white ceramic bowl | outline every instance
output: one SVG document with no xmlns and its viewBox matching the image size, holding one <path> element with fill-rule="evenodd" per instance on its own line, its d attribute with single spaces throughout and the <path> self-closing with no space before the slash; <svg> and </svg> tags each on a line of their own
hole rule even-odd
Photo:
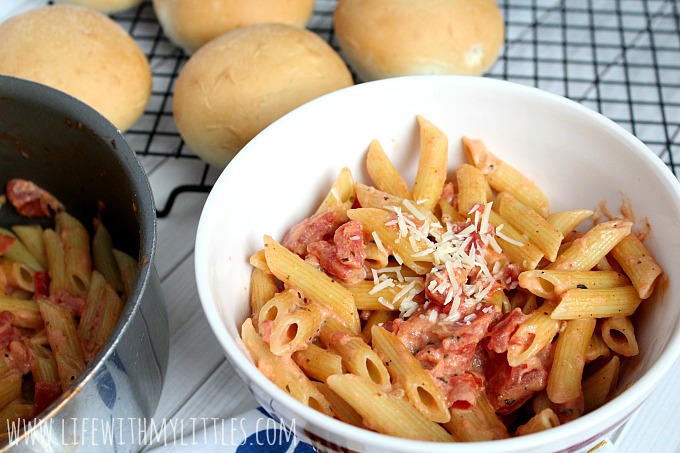
<svg viewBox="0 0 680 453">
<path fill-rule="evenodd" d="M 552 211 L 580 208 L 594 209 L 604 200 L 614 212 L 619 209 L 622 191 L 630 198 L 639 220 L 647 216 L 653 229 L 645 242 L 669 276 L 677 275 L 680 268 L 680 234 L 680 184 L 665 165 L 640 141 L 608 119 L 569 100 L 533 88 L 485 78 L 450 76 L 418 76 L 383 80 L 357 85 L 322 97 L 291 112 L 254 138 L 225 169 L 211 192 L 200 219 L 196 243 L 195 266 L 200 299 L 208 319 L 229 360 L 263 406 L 324 448 L 338 446 L 358 451 L 499 452 L 579 451 L 622 424 L 645 399 L 680 354 L 680 286 L 677 281 L 666 282 L 638 309 L 636 331 L 641 353 L 623 368 L 618 396 L 601 408 L 574 421 L 541 433 L 499 441 L 462 444 L 433 444 L 395 438 L 352 427 L 305 407 L 283 392 L 258 371 L 246 353 L 239 337 L 240 325 L 249 314 L 248 285 L 251 270 L 247 258 L 262 246 L 265 233 L 280 240 L 289 227 L 313 213 L 342 167 L 348 166 L 358 181 L 369 182 L 363 164 L 369 142 L 376 137 L 409 181 L 414 177 L 419 147 L 415 115 L 424 115 L 448 135 L 450 146 L 450 168 L 464 160 L 459 138 L 464 135 L 483 139 L 494 153 L 532 178 L 549 196 Z"/>
</svg>

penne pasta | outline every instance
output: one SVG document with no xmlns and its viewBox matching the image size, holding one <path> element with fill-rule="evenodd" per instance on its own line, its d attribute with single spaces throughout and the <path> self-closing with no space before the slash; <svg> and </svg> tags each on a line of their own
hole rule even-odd
<svg viewBox="0 0 680 453">
<path fill-rule="evenodd" d="M 496 291 L 491 297 L 486 300 L 491 305 L 498 307 L 500 313 L 505 313 L 511 311 L 510 301 L 508 297 L 504 291 Z"/>
<path fill-rule="evenodd" d="M 475 205 L 485 205 L 487 202 L 487 183 L 483 173 L 474 166 L 467 164 L 463 164 L 456 168 L 455 174 L 458 185 L 458 213 L 467 217 Z"/>
<path fill-rule="evenodd" d="M 510 310 L 512 310 L 519 307 L 524 314 L 529 314 L 537 307 L 535 303 L 530 307 L 525 310 L 524 308 L 528 305 L 532 304 L 531 300 L 535 301 L 536 297 L 535 295 L 525 290 L 519 286 L 517 290 L 512 293 L 509 298 L 510 302 Z"/>
<path fill-rule="evenodd" d="M 35 409 L 34 404 L 29 402 L 22 398 L 18 398 L 5 405 L 0 411 L 0 419 L 6 420 L 6 424 L 0 424 L 0 434 L 6 435 L 12 426 L 21 426 L 22 423 L 30 420 L 34 417 Z"/>
<path fill-rule="evenodd" d="M 33 344 L 29 346 L 31 353 L 30 369 L 33 378 L 36 383 L 47 382 L 59 382 L 60 378 L 59 373 L 54 355 L 51 350 L 39 344 Z"/>
<path fill-rule="evenodd" d="M 654 259 L 650 252 L 638 237 L 633 234 L 630 234 L 625 237 L 612 249 L 611 254 L 623 269 L 626 274 L 631 280 L 632 284 L 636 288 L 641 299 L 647 299 L 652 293 L 655 283 L 663 272 L 662 268 Z"/>
<path fill-rule="evenodd" d="M 577 226 L 581 224 L 584 220 L 593 215 L 593 210 L 582 209 L 578 210 L 561 211 L 549 214 L 545 219 L 565 237 L 576 229 Z"/>
<path fill-rule="evenodd" d="M 554 403 L 550 399 L 544 389 L 543 391 L 537 392 L 533 397 L 531 403 L 531 407 L 534 414 L 539 414 L 543 409 L 550 408 L 554 407 Z"/>
<path fill-rule="evenodd" d="M 41 298 L 38 302 L 39 309 L 45 323 L 45 327 L 51 349 L 54 353 L 58 368 L 62 389 L 65 391 L 84 369 L 86 364 L 85 356 L 77 332 L 76 324 L 69 311 L 65 308 L 50 301 Z"/>
<path fill-rule="evenodd" d="M 293 289 L 289 289 L 275 294 L 261 307 L 258 313 L 253 317 L 258 319 L 258 325 L 267 321 L 275 322 L 281 317 L 294 311 L 299 304 L 303 303 L 303 296 L 300 292 Z"/>
<path fill-rule="evenodd" d="M 546 219 L 530 207 L 525 205 L 511 194 L 507 192 L 501 192 L 498 196 L 496 202 L 496 208 L 499 214 L 504 218 L 521 234 L 525 237 L 542 252 L 547 260 L 552 262 L 556 259 L 560 245 L 564 237 L 560 231 L 549 223 Z"/>
<path fill-rule="evenodd" d="M 5 228 L 0 228 L 0 235 L 7 236 L 13 239 L 14 241 L 10 247 L 2 256 L 9 260 L 22 263 L 33 271 L 42 271 L 46 269 L 46 262 L 40 260 L 44 258 L 44 250 L 41 255 L 37 256 L 33 253 L 15 233 Z M 24 235 L 29 241 L 31 238 Z M 33 247 L 34 243 L 28 243 Z M 23 232 L 27 230 L 19 230 Z M 38 249 L 35 253 L 39 253 Z"/>
<path fill-rule="evenodd" d="M 620 273 L 612 271 L 577 271 L 555 270 L 533 270 L 522 272 L 519 276 L 519 285 L 539 297 L 547 299 L 559 299 L 568 289 L 591 289 L 620 287 L 630 285 L 630 280 L 624 275 Z"/>
<path fill-rule="evenodd" d="M 380 241 L 387 249 L 391 250 L 392 255 L 415 272 L 419 274 L 425 274 L 431 269 L 432 255 L 427 254 L 419 255 L 417 254 L 427 251 L 433 244 L 426 238 L 412 242 L 408 240 L 396 226 L 388 226 L 388 222 L 394 221 L 394 216 L 388 212 L 380 209 L 368 208 L 361 208 L 348 211 L 348 215 L 351 220 L 356 220 L 360 222 L 364 230 L 376 233 Z"/>
<path fill-rule="evenodd" d="M 443 425 L 452 435 L 456 441 L 463 442 L 478 442 L 502 439 L 510 437 L 506 427 L 500 419 L 489 402 L 484 392 L 481 392 L 474 405 L 467 409 L 450 408 L 451 420 Z"/>
<path fill-rule="evenodd" d="M 374 281 L 365 280 L 354 284 L 346 284 L 345 286 L 354 296 L 356 305 L 359 310 L 399 310 L 402 302 L 412 299 L 408 296 L 409 292 L 420 293 L 423 289 L 423 284 L 421 279 L 410 279 L 412 280 L 401 282 L 394 282 L 394 280 L 385 280 L 384 286 L 376 285 Z"/>
<path fill-rule="evenodd" d="M 412 199 L 411 191 L 399 172 L 386 154 L 379 141 L 374 140 L 370 143 L 366 158 L 366 165 L 368 174 L 375 186 L 379 190 L 401 198 Z"/>
<path fill-rule="evenodd" d="M 358 310 L 393 310 L 398 309 L 399 305 L 391 302 L 395 295 L 398 293 L 399 289 L 393 282 L 387 282 L 391 284 L 376 290 L 376 286 L 373 281 L 365 280 L 357 283 L 343 285 L 353 294 Z"/>
<path fill-rule="evenodd" d="M 565 327 L 558 337 L 555 349 L 553 362 L 550 373 L 546 390 L 548 396 L 553 403 L 561 404 L 577 399 L 581 394 L 581 384 L 583 372 L 586 361 L 586 354 L 596 323 L 596 319 L 585 318 L 571 320 L 567 322 Z"/>
<path fill-rule="evenodd" d="M 324 306 L 346 326 L 354 333 L 360 332 L 358 313 L 351 292 L 325 274 L 303 260 L 297 255 L 291 252 L 268 236 L 265 236 L 265 256 L 268 267 L 276 277 L 288 286 L 299 290 L 312 300 Z"/>
<path fill-rule="evenodd" d="M 264 249 L 260 249 L 252 255 L 251 255 L 249 259 L 249 263 L 255 268 L 259 269 L 264 272 L 271 274 L 271 271 L 270 271 L 266 261 Z"/>
<path fill-rule="evenodd" d="M 124 305 L 117 293 L 100 272 L 95 270 L 91 276 L 91 281 L 84 309 L 77 327 L 77 333 L 82 344 L 85 360 L 90 361 L 98 353 L 113 331 Z"/>
<path fill-rule="evenodd" d="M 602 321 L 601 328 L 601 335 L 604 342 L 612 351 L 623 356 L 628 357 L 638 355 L 639 351 L 638 344 L 635 336 L 634 327 L 629 317 L 625 316 L 613 316 Z"/>
<path fill-rule="evenodd" d="M 594 269 L 599 270 L 606 270 L 610 271 L 615 270 L 608 261 L 607 256 L 605 256 L 596 264 Z"/>
<path fill-rule="evenodd" d="M 343 367 L 349 372 L 368 380 L 372 382 L 385 392 L 391 390 L 391 384 L 389 372 L 379 357 L 373 349 L 363 341 L 361 337 L 354 335 L 333 318 L 329 318 L 320 328 L 319 337 L 327 349 L 339 355 L 342 359 Z"/>
<path fill-rule="evenodd" d="M 47 336 L 46 331 L 44 327 L 35 332 L 28 340 L 29 344 L 34 345 L 38 345 L 47 346 L 49 343 Z M 37 303 L 36 306 L 37 308 Z"/>
<path fill-rule="evenodd" d="M 608 362 L 583 381 L 584 407 L 584 412 L 587 413 L 591 412 L 604 404 L 617 385 L 620 366 L 620 358 L 614 354 Z"/>
<path fill-rule="evenodd" d="M 586 351 L 586 363 L 589 363 L 601 357 L 609 357 L 610 353 L 610 349 L 609 348 L 602 338 L 601 333 L 601 324 L 595 328 L 590 340 L 589 345 Z"/>
<path fill-rule="evenodd" d="M 6 297 L 0 296 L 0 312 L 7 311 L 11 313 L 14 317 L 12 324 L 18 327 L 30 329 L 41 329 L 44 325 L 43 319 L 37 302 L 33 300 L 25 300 L 12 297 Z"/>
<path fill-rule="evenodd" d="M 591 269 L 613 249 L 623 238 L 629 234 L 632 226 L 631 222 L 623 220 L 614 220 L 606 222 L 600 223 L 589 230 L 581 237 L 573 241 L 572 245 L 563 252 L 558 255 L 557 259 L 546 267 L 547 269 L 578 270 L 582 271 Z"/>
<path fill-rule="evenodd" d="M 13 401 L 22 397 L 22 374 L 16 370 L 10 370 L 0 377 L 0 408 L 4 407 Z"/>
<path fill-rule="evenodd" d="M 560 327 L 560 322 L 552 318 L 551 315 L 555 309 L 557 303 L 553 301 L 545 301 L 540 307 L 532 312 L 529 316 L 517 329 L 510 339 L 508 346 L 507 359 L 510 366 L 515 367 L 524 363 L 537 354 L 541 350 L 552 342 Z"/>
<path fill-rule="evenodd" d="M 332 413 L 334 417 L 344 422 L 361 428 L 365 427 L 362 416 L 350 405 L 342 398 L 338 395 L 326 384 L 322 382 L 314 382 L 314 384 L 320 392 L 325 396 L 331 407 Z"/>
<path fill-rule="evenodd" d="M 12 298 L 23 300 L 31 300 L 33 296 L 33 294 L 35 294 L 30 291 L 23 289 L 18 289 L 14 288 L 11 290 Z"/>
<path fill-rule="evenodd" d="M 530 207 L 544 217 L 549 214 L 549 203 L 547 198 L 535 183 L 511 166 L 491 153 L 482 140 L 474 140 L 464 136 L 462 140 L 464 150 L 470 162 L 484 173 L 490 186 L 499 192 L 509 192 L 526 205 Z"/>
<path fill-rule="evenodd" d="M 429 419 L 439 423 L 447 423 L 451 417 L 443 394 L 432 378 L 421 366 L 419 362 L 396 336 L 379 326 L 374 326 L 371 331 L 372 345 L 382 359 L 394 382 L 399 385 L 405 391 L 405 395 L 409 402 L 423 415 Z"/>
<path fill-rule="evenodd" d="M 33 225 L 12 225 L 11 230 L 30 253 L 37 262 L 39 266 L 32 266 L 34 270 L 39 271 L 47 270 L 47 259 L 43 239 L 43 228 L 39 225 L 35 224 Z"/>
<path fill-rule="evenodd" d="M 113 242 L 110 233 L 101 222 L 96 222 L 95 232 L 92 241 L 92 261 L 94 268 L 102 274 L 113 289 L 119 292 L 123 292 L 123 283 L 120 270 L 113 253 Z"/>
<path fill-rule="evenodd" d="M 329 192 L 317 209 L 316 213 L 321 213 L 331 211 L 335 212 L 335 222 L 339 224 L 347 221 L 346 215 L 346 211 L 351 208 L 355 200 L 354 183 L 353 177 L 350 170 L 345 167 L 340 171 Z"/>
<path fill-rule="evenodd" d="M 292 354 L 292 358 L 304 373 L 311 378 L 320 381 L 325 382 L 329 376 L 336 374 L 341 374 L 345 372 L 342 363 L 342 358 L 337 354 L 310 342 L 305 349 L 296 351 Z"/>
<path fill-rule="evenodd" d="M 425 118 L 418 114 L 417 118 L 420 134 L 420 151 L 417 171 L 412 190 L 413 200 L 427 210 L 431 212 L 439 201 L 447 174 L 448 152 L 448 138 L 435 125 Z"/>
<path fill-rule="evenodd" d="M 92 259 L 89 236 L 82 223 L 72 216 L 64 211 L 55 214 L 56 230 L 60 237 L 63 248 L 64 258 L 64 272 L 68 291 L 72 294 L 78 296 L 85 296 L 89 287 L 92 270 Z"/>
<path fill-rule="evenodd" d="M 538 308 L 538 299 L 535 295 L 531 294 L 527 299 L 525 304 L 522 308 L 522 312 L 525 314 L 530 314 L 535 310 Z"/>
<path fill-rule="evenodd" d="M 490 212 L 489 221 L 496 229 L 496 240 L 511 262 L 518 264 L 524 270 L 528 270 L 535 269 L 543 257 L 543 253 L 536 246 L 532 244 L 505 219 L 492 209 Z"/>
<path fill-rule="evenodd" d="M 552 318 L 561 320 L 583 318 L 605 318 L 613 316 L 627 316 L 634 313 L 641 301 L 637 292 L 632 285 L 618 287 L 590 289 L 570 289 L 563 293 L 558 306 L 552 313 Z"/>
<path fill-rule="evenodd" d="M 385 209 L 391 212 L 396 212 L 399 210 L 404 213 L 411 216 L 409 220 L 413 223 L 415 227 L 420 228 L 427 223 L 431 228 L 431 234 L 436 237 L 440 237 L 444 230 L 440 223 L 438 218 L 431 212 L 416 203 L 414 203 L 407 199 L 391 195 L 360 183 L 356 183 L 355 186 L 358 200 L 362 208 L 376 208 Z"/>
<path fill-rule="evenodd" d="M 80 375 L 82 374 L 86 366 L 86 365 L 82 359 L 58 353 L 55 353 L 55 358 L 60 377 L 60 380 L 62 391 L 66 391 L 76 379 Z"/>
<path fill-rule="evenodd" d="M 61 290 L 68 291 L 68 284 L 66 279 L 66 275 L 64 263 L 64 253 L 61 240 L 55 231 L 51 229 L 44 229 L 43 236 L 48 264 L 49 284 L 49 293 L 55 293 Z"/>
<path fill-rule="evenodd" d="M 126 253 L 114 248 L 112 251 L 114 258 L 120 272 L 123 287 L 124 299 L 127 300 L 132 293 L 136 281 L 138 269 L 138 263 L 134 258 Z"/>
<path fill-rule="evenodd" d="M 447 442 L 452 440 L 451 436 L 438 424 L 429 420 L 422 415 L 405 400 L 397 398 L 382 390 L 373 382 L 356 375 L 348 374 L 329 376 L 327 383 L 330 388 L 358 412 L 362 418 L 370 423 L 371 428 L 381 433 L 405 438 L 429 441 Z"/>
<path fill-rule="evenodd" d="M 317 331 L 326 315 L 324 311 L 320 306 L 313 302 L 309 302 L 298 306 L 294 310 L 289 313 L 283 314 L 274 321 L 272 330 L 269 339 L 270 350 L 276 355 L 281 355 L 302 349 L 304 349 Z"/>
<path fill-rule="evenodd" d="M 35 286 L 34 279 L 35 271 L 25 263 L 9 259 L 0 258 L 0 274 L 3 275 L 5 284 L 16 289 L 26 290 L 32 294 L 35 290 Z"/>
<path fill-rule="evenodd" d="M 387 209 L 396 206 L 402 206 L 405 198 L 397 196 L 359 182 L 355 182 L 355 190 L 358 201 L 361 207 L 368 208 L 376 208 Z M 422 212 L 424 216 L 426 211 Z"/>
<path fill-rule="evenodd" d="M 517 428 L 517 435 L 526 435 L 546 430 L 560 425 L 559 419 L 555 413 L 551 408 L 546 408 L 535 415 L 526 423 Z"/>
<path fill-rule="evenodd" d="M 437 205 L 437 209 L 439 210 L 440 214 L 441 222 L 445 224 L 447 223 L 464 222 L 466 219 L 466 217 L 462 215 L 455 209 L 451 203 L 444 199 L 440 199 Z"/>
<path fill-rule="evenodd" d="M 362 336 L 367 343 L 372 343 L 372 335 L 371 333 L 373 326 L 382 326 L 384 323 L 392 321 L 398 317 L 399 313 L 395 311 L 379 310 L 371 311 L 370 314 L 367 318 L 362 329 Z"/>
<path fill-rule="evenodd" d="M 332 411 L 329 403 L 324 396 L 299 368 L 289 355 L 277 356 L 272 353 L 267 345 L 254 329 L 251 318 L 247 318 L 242 327 L 241 335 L 245 346 L 258 369 L 280 388 L 297 400 L 327 415 L 332 415 Z"/>
<path fill-rule="evenodd" d="M 257 268 L 253 268 L 250 280 L 250 301 L 251 311 L 254 315 L 253 323 L 257 329 L 259 314 L 263 306 L 269 301 L 278 293 L 279 289 L 272 274 L 269 274 Z"/>
<path fill-rule="evenodd" d="M 378 247 L 374 240 L 366 243 L 366 257 L 364 263 L 368 268 L 375 269 L 382 269 L 388 266 L 389 262 L 389 255 L 384 248 Z"/>
</svg>

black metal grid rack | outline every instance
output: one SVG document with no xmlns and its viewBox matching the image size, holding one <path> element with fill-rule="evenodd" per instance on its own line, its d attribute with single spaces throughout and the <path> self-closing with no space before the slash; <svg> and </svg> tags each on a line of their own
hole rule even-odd
<svg viewBox="0 0 680 453">
<path fill-rule="evenodd" d="M 674 0 L 497 0 L 506 21 L 506 42 L 499 59 L 486 76 L 538 87 L 577 101 L 607 116 L 634 134 L 646 144 L 678 175 L 680 144 L 680 4 Z M 113 16 L 134 38 L 148 57 L 153 71 L 153 91 L 151 101 L 143 117 L 125 135 L 140 156 L 183 159 L 197 159 L 196 155 L 185 146 L 175 127 L 172 115 L 172 97 L 175 80 L 188 57 L 165 38 L 155 16 L 151 2 L 147 0 L 134 10 Z M 333 12 L 337 0 L 316 0 L 315 13 L 307 26 L 338 50 L 333 31 Z M 177 196 L 185 192 L 208 192 L 218 174 L 206 165 L 201 177 L 192 184 L 179 184 L 171 191 L 164 206 L 158 209 L 159 218 L 168 215 Z"/>
</svg>

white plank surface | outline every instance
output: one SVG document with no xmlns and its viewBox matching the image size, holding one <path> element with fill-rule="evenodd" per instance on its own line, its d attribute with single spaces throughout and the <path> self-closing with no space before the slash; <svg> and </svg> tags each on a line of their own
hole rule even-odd
<svg viewBox="0 0 680 453">
<path fill-rule="evenodd" d="M 644 111 L 635 112 L 633 107 L 617 102 L 623 94 L 617 91 L 616 79 L 626 72 L 629 80 L 644 80 L 648 75 L 644 68 L 652 53 L 643 41 L 652 36 L 647 27 L 662 31 L 677 24 L 678 5 L 671 1 L 650 1 L 645 4 L 654 20 L 650 24 L 635 22 L 637 15 L 625 12 L 641 7 L 642 2 L 582 0 L 566 2 L 572 13 L 560 16 L 559 1 L 509 0 L 503 3 L 508 21 L 508 39 L 517 43 L 506 50 L 514 64 L 500 64 L 492 69 L 491 75 L 530 84 L 574 98 L 593 108 L 599 109 L 638 135 L 660 154 L 664 151 L 658 146 L 664 135 L 677 136 L 680 125 L 671 121 L 671 130 L 662 131 L 647 124 L 636 125 L 635 118 L 658 115 L 659 99 L 651 92 Z M 256 406 L 255 402 L 226 359 L 201 310 L 194 279 L 193 248 L 197 225 L 206 194 L 186 193 L 178 197 L 169 216 L 158 220 L 158 243 L 156 262 L 168 308 L 171 335 L 168 374 L 155 420 L 230 419 Z M 614 443 L 618 452 L 680 452 L 680 425 L 675 417 L 680 400 L 680 361 L 656 390 L 650 399 L 617 434 Z M 200 180 L 204 167 L 199 160 L 146 156 L 142 158 L 159 206 L 164 206 L 169 192 L 180 184 L 193 184 Z M 0 0 L 0 20 L 34 7 L 46 4 L 45 0 Z M 680 76 L 671 66 L 678 61 L 672 61 L 668 74 L 657 74 L 649 86 L 668 79 L 667 99 L 680 100 Z M 331 0 L 317 1 L 317 13 L 310 24 L 327 29 L 335 3 Z M 569 27 L 570 41 L 586 43 L 574 46 L 548 46 L 542 51 L 542 43 L 559 42 L 564 34 Z M 585 4 L 601 12 L 596 25 L 578 13 Z M 640 51 L 627 53 L 626 58 L 640 64 L 621 68 L 621 49 L 640 45 Z M 569 21 L 533 34 L 532 24 L 563 20 L 566 16 Z M 159 137 L 153 144 L 161 150 L 177 146 L 177 139 Z M 154 70 L 161 72 L 175 64 L 172 60 L 155 61 Z M 680 43 L 672 35 L 664 43 L 676 56 Z M 560 70 L 559 60 L 568 56 L 577 63 Z M 155 95 L 155 106 L 168 112 L 169 106 Z M 144 136 L 130 135 L 131 144 L 142 143 Z M 614 30 L 624 22 L 626 32 L 617 34 Z M 603 79 L 612 81 L 612 85 L 600 84 Z M 544 55 L 546 60 L 534 59 L 535 55 Z M 171 116 L 164 116 L 163 121 L 171 123 Z M 157 78 L 155 84 L 164 83 L 165 79 Z M 155 91 L 162 91 L 165 87 L 155 86 Z M 661 51 L 654 58 L 665 58 Z M 594 51 L 593 42 L 602 47 Z M 644 87 L 634 86 L 642 94 Z M 621 3 L 618 10 L 611 5 Z M 184 430 L 195 429 L 187 424 Z M 209 176 L 214 180 L 216 171 Z"/>
</svg>

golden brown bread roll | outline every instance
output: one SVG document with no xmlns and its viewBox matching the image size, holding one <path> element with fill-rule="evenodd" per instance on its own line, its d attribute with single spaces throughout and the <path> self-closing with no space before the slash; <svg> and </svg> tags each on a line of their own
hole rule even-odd
<svg viewBox="0 0 680 453">
<path fill-rule="evenodd" d="M 215 167 L 223 168 L 244 145 L 263 129 L 281 116 L 306 102 L 325 94 L 354 84 L 349 69 L 329 44 L 309 30 L 285 24 L 259 24 L 236 29 L 209 42 L 192 55 L 180 72 L 174 92 L 173 112 L 178 131 L 189 147 L 200 157 Z"/>
<path fill-rule="evenodd" d="M 399 76 L 425 74 L 449 74 L 480 75 L 487 71 L 496 60 L 504 40 L 504 21 L 495 0 L 339 0 L 334 15 L 335 32 L 342 54 L 361 80 L 366 81 Z"/>
<path fill-rule="evenodd" d="M 189 53 L 193 52 L 201 46 L 217 36 L 239 27 L 261 23 L 284 23 L 304 27 L 312 16 L 315 0 L 153 0 L 153 6 L 158 20 L 166 36 L 169 40 Z"/>
<path fill-rule="evenodd" d="M 125 30 L 107 16 L 90 8 L 68 5 L 40 7 L 11 18 L 0 24 L 0 73 L 38 82 L 68 93 L 94 108 L 122 131 L 127 130 L 143 113 L 150 98 L 152 85 L 151 72 L 148 61 L 136 43 Z"/>
<path fill-rule="evenodd" d="M 56 0 L 55 3 L 60 4 L 70 4 L 79 5 L 92 8 L 101 12 L 109 14 L 124 11 L 132 8 L 141 4 L 143 0 Z"/>
</svg>

